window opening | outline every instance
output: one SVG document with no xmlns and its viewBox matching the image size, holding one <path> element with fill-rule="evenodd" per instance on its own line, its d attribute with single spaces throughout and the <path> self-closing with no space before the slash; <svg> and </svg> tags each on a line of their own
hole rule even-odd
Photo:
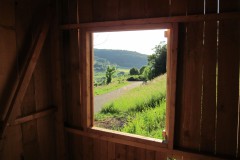
<svg viewBox="0 0 240 160">
<path fill-rule="evenodd" d="M 159 139 L 166 140 L 166 120 L 167 70 L 166 66 L 167 60 L 167 39 L 164 35 L 167 29 L 162 29 L 160 30 L 145 30 L 129 31 L 107 32 L 94 32 L 93 35 L 93 58 L 93 97 L 94 101 L 93 105 L 94 119 L 93 126 L 128 133 Z"/>
</svg>

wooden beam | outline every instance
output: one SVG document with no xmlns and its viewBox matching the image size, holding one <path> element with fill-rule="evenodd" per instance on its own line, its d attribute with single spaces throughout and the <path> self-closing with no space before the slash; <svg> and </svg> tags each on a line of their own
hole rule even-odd
<svg viewBox="0 0 240 160">
<path fill-rule="evenodd" d="M 24 117 L 18 118 L 12 123 L 9 124 L 8 122 L 7 126 L 9 126 L 18 125 L 24 123 L 37 119 L 48 116 L 52 114 L 56 111 L 56 108 L 51 108 L 38 112 L 35 113 Z"/>
<path fill-rule="evenodd" d="M 206 21 L 213 21 L 231 19 L 240 19 L 240 12 L 235 12 L 231 13 L 227 13 L 215 14 L 199 15 L 179 16 L 169 17 L 151 18 L 143 19 L 125 20 L 115 21 L 95 22 L 90 23 L 72 24 L 68 24 L 60 25 L 60 29 L 65 30 L 77 29 L 81 28 L 101 27 L 118 26 L 129 25 L 134 25 L 149 24 L 164 23 L 168 23 L 187 22 Z"/>
<path fill-rule="evenodd" d="M 21 105 L 26 91 L 29 83 L 32 77 L 32 75 L 34 71 L 43 46 L 49 29 L 50 17 L 52 17 L 48 15 L 42 26 L 39 35 L 38 33 L 38 37 L 35 42 L 33 46 L 29 51 L 29 57 L 26 61 L 26 65 L 25 65 L 18 84 L 15 92 L 13 97 L 10 101 L 9 106 L 6 110 L 6 114 L 2 123 L 0 135 L 2 138 L 5 133 L 7 125 L 9 122 L 10 118 L 12 115 L 13 111 L 15 108 L 19 108 Z"/>
<path fill-rule="evenodd" d="M 224 160 L 224 158 L 215 157 L 206 155 L 193 153 L 176 150 L 166 148 L 162 148 L 158 146 L 148 145 L 150 144 L 144 144 L 139 142 L 135 142 L 128 140 L 121 139 L 115 138 L 111 136 L 105 136 L 96 134 L 69 127 L 65 127 L 65 131 L 69 133 L 71 133 L 75 135 L 87 137 L 103 140 L 110 142 L 127 145 L 130 146 L 151 150 L 159 152 L 163 152 L 169 155 L 180 155 L 184 157 L 185 158 L 201 160 Z"/>
</svg>

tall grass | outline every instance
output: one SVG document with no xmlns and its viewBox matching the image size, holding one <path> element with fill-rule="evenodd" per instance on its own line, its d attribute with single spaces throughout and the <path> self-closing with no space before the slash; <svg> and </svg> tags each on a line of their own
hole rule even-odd
<svg viewBox="0 0 240 160">
<path fill-rule="evenodd" d="M 110 107 L 113 110 L 121 112 L 137 111 L 141 111 L 145 109 L 145 107 L 152 107 L 156 106 L 155 104 L 165 99 L 166 95 L 166 75 L 161 75 L 163 76 L 158 77 L 151 81 L 146 85 L 142 85 L 139 87 L 133 89 L 128 92 L 117 99 L 113 101 L 106 104 L 103 109 L 104 110 Z"/>
<path fill-rule="evenodd" d="M 120 130 L 123 132 L 132 133 L 134 134 L 141 135 L 154 138 L 162 139 L 162 132 L 165 127 L 165 123 L 166 111 L 165 106 L 166 108 L 166 103 L 164 100 L 164 102 L 158 105 L 154 108 L 149 109 L 144 112 L 140 112 L 136 113 L 135 117 L 129 119 L 129 123 L 128 123 Z"/>
</svg>

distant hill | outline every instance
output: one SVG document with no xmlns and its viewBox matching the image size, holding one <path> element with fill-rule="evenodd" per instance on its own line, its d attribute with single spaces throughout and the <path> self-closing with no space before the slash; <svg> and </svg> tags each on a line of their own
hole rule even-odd
<svg viewBox="0 0 240 160">
<path fill-rule="evenodd" d="M 104 59 L 107 64 L 114 64 L 124 68 L 130 68 L 135 67 L 140 68 L 145 65 L 147 65 L 147 55 L 136 52 L 124 50 L 118 50 L 100 49 L 94 49 L 94 54 L 95 64 L 103 63 L 104 61 Z M 98 61 L 100 60 L 101 62 Z"/>
</svg>

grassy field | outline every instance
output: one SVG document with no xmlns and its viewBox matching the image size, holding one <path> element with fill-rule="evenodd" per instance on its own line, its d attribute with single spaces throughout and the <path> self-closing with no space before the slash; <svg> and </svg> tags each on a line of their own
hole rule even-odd
<svg viewBox="0 0 240 160">
<path fill-rule="evenodd" d="M 95 115 L 95 126 L 103 127 L 104 128 L 111 129 L 134 134 L 142 135 L 155 138 L 162 139 L 162 130 L 165 129 L 166 93 L 166 74 L 156 78 L 147 84 L 133 89 L 128 92 L 117 99 L 105 105 L 101 111 Z"/>
<path fill-rule="evenodd" d="M 106 84 L 95 86 L 94 87 L 94 95 L 100 95 L 105 94 L 118 89 L 123 87 L 124 86 L 128 85 L 129 83 L 130 82 L 126 81 L 127 77 L 128 77 L 129 69 L 118 68 L 116 73 L 113 76 L 112 82 L 110 84 L 106 85 Z M 105 76 L 105 72 L 95 72 L 94 75 L 94 81 L 96 82 L 100 82 L 104 81 Z"/>
<path fill-rule="evenodd" d="M 118 89 L 123 87 L 124 86 L 128 85 L 129 83 L 130 82 L 123 80 L 125 81 L 119 81 L 115 80 L 115 81 L 107 85 L 100 86 L 94 87 L 94 95 L 100 95 L 105 94 Z"/>
</svg>

